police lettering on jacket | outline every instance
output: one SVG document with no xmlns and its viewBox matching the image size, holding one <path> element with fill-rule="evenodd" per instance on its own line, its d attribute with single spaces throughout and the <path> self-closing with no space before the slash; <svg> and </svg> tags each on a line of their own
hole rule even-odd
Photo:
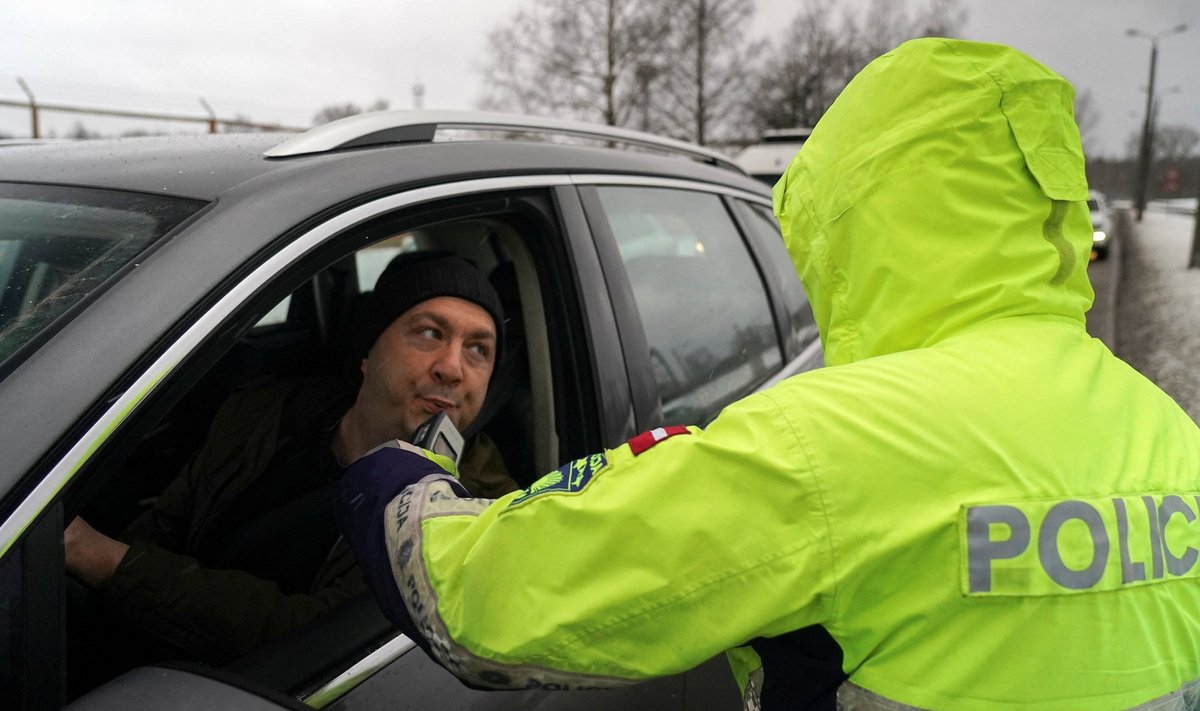
<svg viewBox="0 0 1200 711">
<path fill-rule="evenodd" d="M 970 595 L 1050 595 L 1108 590 L 1175 579 L 1200 577 L 1200 493 L 1178 494 L 1142 494 L 1107 497 L 1028 501 L 962 506 L 959 522 L 963 593 Z"/>
</svg>

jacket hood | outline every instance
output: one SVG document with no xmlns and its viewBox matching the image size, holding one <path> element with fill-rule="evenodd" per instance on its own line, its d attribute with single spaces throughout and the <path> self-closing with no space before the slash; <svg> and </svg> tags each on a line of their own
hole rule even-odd
<svg viewBox="0 0 1200 711">
<path fill-rule="evenodd" d="M 844 364 L 874 356 L 929 346 L 974 325 L 993 319 L 1027 315 L 1050 315 L 1077 321 L 1081 329 L 1094 295 L 1087 274 L 1092 232 L 1086 207 L 1087 189 L 1079 132 L 1073 118 L 1073 89 L 1062 77 L 1023 54 L 1004 46 L 944 39 L 910 40 L 872 62 L 855 77 L 827 112 L 774 189 L 775 208 L 791 258 L 809 294 L 825 350 L 826 365 Z"/>
</svg>

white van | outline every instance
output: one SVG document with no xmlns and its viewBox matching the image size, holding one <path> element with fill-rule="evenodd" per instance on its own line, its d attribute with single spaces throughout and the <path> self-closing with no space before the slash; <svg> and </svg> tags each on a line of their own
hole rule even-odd
<svg viewBox="0 0 1200 711">
<path fill-rule="evenodd" d="M 740 167 L 753 177 L 769 185 L 773 186 L 786 170 L 792 159 L 802 146 L 812 132 L 812 128 L 804 127 L 784 129 L 774 129 L 765 131 L 759 143 L 749 146 L 738 155 L 735 161 Z"/>
</svg>

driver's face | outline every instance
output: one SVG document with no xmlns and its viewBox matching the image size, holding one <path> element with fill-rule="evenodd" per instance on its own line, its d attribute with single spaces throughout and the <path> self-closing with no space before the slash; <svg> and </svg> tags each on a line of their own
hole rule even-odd
<svg viewBox="0 0 1200 711">
<path fill-rule="evenodd" d="M 401 315 L 383 331 L 361 364 L 363 376 L 362 394 L 373 401 L 376 411 L 386 411 L 386 417 L 398 431 L 394 435 L 407 441 L 419 425 L 437 412 L 445 412 L 461 432 L 475 419 L 483 403 L 495 360 L 497 337 L 492 317 L 480 306 L 458 297 L 434 297 L 418 304 Z"/>
</svg>

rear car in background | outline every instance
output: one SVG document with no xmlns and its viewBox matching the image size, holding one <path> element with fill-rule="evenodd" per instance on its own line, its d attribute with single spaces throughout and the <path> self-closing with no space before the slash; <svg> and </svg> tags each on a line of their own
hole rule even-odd
<svg viewBox="0 0 1200 711">
<path fill-rule="evenodd" d="M 1110 206 L 1105 194 L 1095 190 L 1089 191 L 1088 206 L 1093 227 L 1093 243 L 1091 255 L 1093 260 L 1106 259 L 1112 239 L 1114 223 Z"/>
<path fill-rule="evenodd" d="M 87 624 L 99 613 L 85 588 L 63 570 L 63 525 L 78 514 L 109 535 L 122 530 L 172 480 L 199 445 L 217 408 L 232 391 L 265 376 L 309 377 L 349 365 L 348 336 L 354 311 L 391 257 L 405 251 L 448 250 L 472 261 L 493 280 L 504 302 L 514 375 L 505 407 L 484 427 L 524 487 L 561 463 L 620 443 L 642 431 L 669 424 L 706 424 L 728 403 L 822 362 L 813 316 L 772 217 L 769 191 L 720 154 L 676 141 L 608 127 L 492 114 L 440 112 L 394 112 L 355 116 L 288 139 L 263 134 L 135 139 L 7 148 L 0 164 L 0 482 L 0 681 L 5 709 L 155 708 L 732 709 L 741 705 L 727 662 L 719 657 L 685 674 L 603 692 L 480 692 L 465 687 L 383 619 L 368 593 L 224 666 L 168 653 L 119 639 L 88 647 Z M 592 145 L 552 145 L 546 137 L 590 138 Z"/>
</svg>

